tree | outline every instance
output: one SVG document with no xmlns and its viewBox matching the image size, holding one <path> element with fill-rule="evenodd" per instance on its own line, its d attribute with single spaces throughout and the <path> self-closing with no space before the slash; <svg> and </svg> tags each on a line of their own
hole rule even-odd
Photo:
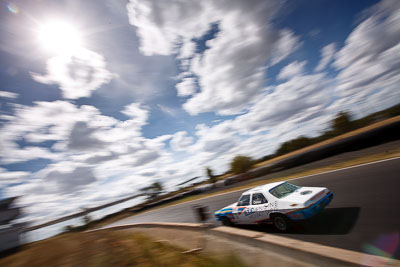
<svg viewBox="0 0 400 267">
<path fill-rule="evenodd" d="M 216 182 L 216 176 L 213 175 L 213 172 L 211 168 L 210 167 L 206 167 L 206 172 L 209 179 L 209 182 L 213 184 Z"/>
<path fill-rule="evenodd" d="M 162 193 L 163 189 L 163 187 L 161 183 L 157 181 L 155 182 L 154 182 L 149 186 L 141 189 L 141 191 L 145 192 L 150 200 L 156 197 Z"/>
<path fill-rule="evenodd" d="M 349 113 L 345 112 L 341 111 L 343 112 L 338 113 L 331 123 L 331 127 L 334 132 L 334 133 L 339 134 L 344 133 L 350 131 L 354 129 L 354 124 Z"/>
<path fill-rule="evenodd" d="M 283 143 L 275 153 L 277 156 L 285 154 L 302 148 L 309 146 L 313 144 L 312 140 L 309 138 L 304 136 L 300 136 L 295 139 L 293 139 Z"/>
<path fill-rule="evenodd" d="M 232 161 L 230 165 L 231 165 L 231 172 L 238 174 L 243 173 L 249 170 L 250 170 L 254 163 L 253 159 L 249 157 L 245 156 L 237 155 Z"/>
</svg>

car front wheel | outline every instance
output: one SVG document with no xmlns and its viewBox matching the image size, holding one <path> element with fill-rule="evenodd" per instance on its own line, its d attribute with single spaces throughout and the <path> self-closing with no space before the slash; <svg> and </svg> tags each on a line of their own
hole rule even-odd
<svg viewBox="0 0 400 267">
<path fill-rule="evenodd" d="M 224 226 L 232 226 L 234 225 L 230 219 L 224 216 L 224 217 L 221 218 L 221 221 Z"/>
<path fill-rule="evenodd" d="M 272 221 L 275 228 L 277 230 L 281 232 L 287 232 L 290 227 L 290 223 L 286 216 L 279 214 L 277 214 L 272 217 Z"/>
</svg>

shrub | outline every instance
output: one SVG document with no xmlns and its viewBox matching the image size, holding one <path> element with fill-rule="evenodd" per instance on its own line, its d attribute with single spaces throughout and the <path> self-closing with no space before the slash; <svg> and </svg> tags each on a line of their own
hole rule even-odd
<svg viewBox="0 0 400 267">
<path fill-rule="evenodd" d="M 252 158 L 245 156 L 239 156 L 241 155 L 237 156 L 232 160 L 231 164 L 231 172 L 238 174 L 243 173 L 249 170 L 250 170 L 254 163 L 254 161 Z"/>
</svg>

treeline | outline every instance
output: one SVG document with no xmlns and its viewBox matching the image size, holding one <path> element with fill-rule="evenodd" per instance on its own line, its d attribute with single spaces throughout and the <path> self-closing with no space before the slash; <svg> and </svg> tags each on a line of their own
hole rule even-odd
<svg viewBox="0 0 400 267">
<path fill-rule="evenodd" d="M 272 154 L 270 154 L 258 159 L 253 159 L 250 157 L 239 155 L 234 158 L 230 164 L 230 170 L 220 175 L 216 176 L 212 174 L 212 170 L 208 167 L 206 169 L 206 173 L 209 178 L 209 182 L 213 183 L 221 177 L 229 173 L 232 174 L 238 174 L 243 173 L 251 169 L 253 165 L 300 149 L 310 146 L 346 133 L 369 125 L 377 122 L 386 119 L 400 115 L 400 103 L 387 109 L 373 113 L 365 117 L 358 119 L 353 119 L 351 114 L 348 112 L 342 111 L 335 116 L 330 123 L 328 129 L 324 131 L 321 135 L 314 137 L 300 136 L 294 139 L 282 143 L 278 149 Z"/>
<path fill-rule="evenodd" d="M 351 114 L 348 112 L 339 112 L 331 122 L 329 128 L 319 136 L 315 137 L 300 136 L 294 139 L 285 142 L 281 144 L 274 154 L 267 155 L 255 161 L 260 162 L 268 160 L 303 148 L 329 139 L 354 130 L 367 126 L 381 120 L 400 115 L 400 104 L 399 104 L 384 110 L 380 111 L 359 119 L 353 121 Z"/>
</svg>

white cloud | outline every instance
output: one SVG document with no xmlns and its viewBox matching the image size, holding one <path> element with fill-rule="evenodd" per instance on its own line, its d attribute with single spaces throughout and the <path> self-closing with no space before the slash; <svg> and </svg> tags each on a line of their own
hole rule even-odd
<svg viewBox="0 0 400 267">
<path fill-rule="evenodd" d="M 126 121 L 119 121 L 114 118 L 102 115 L 97 109 L 91 106 L 84 106 L 78 107 L 62 100 L 53 102 L 36 102 L 34 106 L 15 105 L 14 119 L 0 129 L 2 135 L 0 156 L 3 163 L 21 162 L 32 159 L 41 158 L 48 158 L 53 161 L 42 169 L 34 173 L 22 172 L 10 172 L 5 169 L 0 169 L 1 185 L 14 185 L 5 189 L 6 196 L 23 195 L 23 199 L 31 204 L 35 196 L 40 196 L 42 203 L 35 202 L 35 209 L 28 209 L 29 218 L 41 219 L 45 217 L 49 219 L 60 215 L 59 210 L 50 210 L 48 214 L 36 213 L 38 207 L 42 208 L 49 205 L 65 205 L 70 199 L 74 198 L 63 213 L 72 213 L 79 207 L 88 203 L 96 206 L 92 199 L 101 192 L 104 192 L 102 199 L 107 202 L 129 195 L 134 195 L 139 188 L 147 184 L 152 180 L 160 176 L 164 169 L 157 169 L 153 176 L 147 176 L 135 175 L 135 173 L 147 173 L 156 166 L 164 166 L 169 163 L 168 154 L 165 150 L 165 143 L 173 136 L 162 136 L 152 139 L 147 139 L 141 136 L 141 127 L 148 122 L 148 110 L 142 108 L 140 104 L 134 103 L 125 106 L 121 112 L 129 117 Z M 50 152 L 46 147 L 30 146 L 21 149 L 16 142 L 22 138 L 30 142 L 56 141 Z M 111 199 L 103 197 L 113 195 Z"/>
<path fill-rule="evenodd" d="M 95 176 L 92 168 L 84 166 L 79 166 L 75 167 L 71 170 L 63 170 L 56 167 L 61 165 L 49 166 L 45 169 L 35 175 L 40 176 L 40 183 L 37 184 L 38 188 L 34 189 L 40 192 L 45 193 L 61 193 L 63 194 L 75 192 L 84 186 L 91 184 L 97 180 Z"/>
<path fill-rule="evenodd" d="M 32 73 L 32 78 L 39 83 L 50 84 L 57 84 L 59 85 L 64 97 L 70 99 L 75 99 L 83 97 L 89 97 L 93 91 L 99 88 L 104 84 L 109 83 L 113 76 L 106 68 L 106 64 L 102 55 L 86 49 L 82 48 L 79 52 L 72 56 L 61 55 L 50 58 L 47 62 L 47 74 L 43 76 L 38 74 Z"/>
<path fill-rule="evenodd" d="M 0 120 L 9 121 L 10 121 L 14 119 L 14 116 L 5 114 L 0 114 Z"/>
<path fill-rule="evenodd" d="M 82 121 L 78 121 L 74 123 L 74 124 L 69 134 L 68 139 L 67 149 L 70 151 L 78 151 L 87 150 L 85 151 L 94 150 L 103 150 L 107 143 L 98 139 L 94 135 L 97 129 L 89 127 L 87 122 Z"/>
<path fill-rule="evenodd" d="M 14 99 L 18 98 L 19 94 L 7 91 L 0 91 L 0 98 L 5 98 Z"/>
<path fill-rule="evenodd" d="M 400 97 L 400 92 L 397 87 L 400 81 L 400 27 L 400 4 L 395 1 L 384 1 L 370 9 L 370 16 L 359 24 L 348 37 L 345 42 L 345 46 L 336 53 L 333 65 L 338 69 L 339 73 L 336 78 L 337 88 L 337 93 L 342 99 L 343 109 L 354 109 L 362 107 L 367 108 L 371 105 L 382 108 L 397 104 Z"/>
<path fill-rule="evenodd" d="M 67 147 L 68 143 L 77 148 L 75 138 L 79 138 L 82 136 L 71 135 L 74 126 L 80 123 L 86 122 L 88 130 L 94 127 L 108 127 L 114 124 L 116 120 L 106 116 L 102 116 L 98 110 L 93 107 L 87 106 L 82 106 L 79 108 L 72 104 L 64 101 L 56 101 L 54 102 L 36 102 L 34 106 L 28 106 L 16 105 L 14 119 L 5 124 L 0 130 L 2 137 L 0 141 L 0 161 L 4 163 L 11 163 L 27 161 L 32 159 L 43 158 L 52 160 L 56 160 L 60 156 L 56 153 L 52 152 L 46 147 L 35 146 L 35 143 L 47 141 L 57 141 L 60 147 Z M 21 149 L 16 142 L 22 139 L 31 143 L 34 143 Z M 94 137 L 85 137 L 93 140 Z M 87 130 L 84 135 L 88 133 Z"/>
<path fill-rule="evenodd" d="M 295 76 L 289 80 L 275 87 L 273 91 L 267 90 L 264 95 L 260 96 L 258 101 L 251 107 L 249 112 L 243 115 L 239 116 L 235 119 L 235 124 L 238 130 L 244 133 L 252 133 L 270 129 L 273 127 L 280 127 L 281 124 L 289 122 L 294 123 L 300 123 L 316 116 L 322 116 L 326 107 L 330 104 L 330 95 L 333 90 L 330 85 L 330 81 L 322 74 Z"/>
<path fill-rule="evenodd" d="M 291 53 L 295 50 L 297 50 L 302 44 L 302 43 L 299 38 L 300 37 L 295 36 L 290 30 L 286 29 L 279 32 L 279 38 L 278 38 L 274 48 L 271 65 L 272 64 L 273 65 L 279 62 L 285 58 Z"/>
<path fill-rule="evenodd" d="M 305 61 L 300 62 L 296 61 L 289 64 L 283 68 L 281 70 L 277 77 L 279 78 L 277 79 L 285 79 L 290 78 L 294 76 L 300 75 L 304 73 L 304 69 L 307 62 Z"/>
<path fill-rule="evenodd" d="M 178 58 L 180 59 L 189 58 L 193 56 L 196 50 L 196 44 L 192 41 L 188 40 L 188 41 L 183 42 L 182 46 L 180 49 Z"/>
<path fill-rule="evenodd" d="M 63 101 L 56 101 L 54 102 L 36 102 L 34 106 L 27 106 L 17 105 L 14 112 L 14 118 L 2 127 L 0 131 L 2 138 L 0 141 L 0 161 L 3 163 L 9 163 L 22 162 L 38 158 L 43 158 L 53 160 L 58 160 L 60 153 L 92 153 L 96 151 L 104 151 L 107 147 L 112 152 L 125 151 L 128 147 L 126 142 L 121 145 L 117 142 L 122 142 L 128 140 L 131 142 L 136 138 L 141 136 L 141 127 L 147 123 L 148 111 L 141 108 L 139 104 L 133 103 L 125 107 L 122 112 L 130 118 L 124 121 L 120 121 L 108 116 L 102 115 L 99 110 L 91 106 L 84 105 L 79 108 L 69 102 Z M 48 148 L 33 145 L 45 141 L 56 141 L 52 148 L 56 151 L 51 152 Z M 34 144 L 25 147 L 21 149 L 16 142 L 22 139 Z"/>
<path fill-rule="evenodd" d="M 324 46 L 321 51 L 321 59 L 318 65 L 316 66 L 315 71 L 317 72 L 321 71 L 327 67 L 332 60 L 336 51 L 336 45 L 335 43 L 331 43 L 331 44 Z"/>
<path fill-rule="evenodd" d="M 121 112 L 131 118 L 130 119 L 129 121 L 135 122 L 138 126 L 144 126 L 148 118 L 148 114 L 149 112 L 146 108 L 142 108 L 140 104 L 138 103 L 132 103 L 128 105 L 124 107 L 124 108 Z"/>
<path fill-rule="evenodd" d="M 20 171 L 8 171 L 7 169 L 3 168 L 0 167 L 0 186 L 4 187 L 5 186 L 10 184 L 19 183 L 21 182 L 31 174 L 30 172 Z"/>
<path fill-rule="evenodd" d="M 186 96 L 193 95 L 183 106 L 186 111 L 193 115 L 205 112 L 215 112 L 219 114 L 236 114 L 241 112 L 263 86 L 265 66 L 269 60 L 271 65 L 278 63 L 299 47 L 299 39 L 289 30 L 285 29 L 281 31 L 273 28 L 269 23 L 279 8 L 279 3 L 271 1 L 182 1 L 131 1 L 127 6 L 130 23 L 137 28 L 137 33 L 140 38 L 140 51 L 146 55 L 168 55 L 179 53 L 178 58 L 193 57 L 183 62 L 183 67 L 194 75 L 198 77 L 200 91 L 194 94 L 194 88 L 184 81 L 177 86 L 179 96 Z M 214 38 L 206 42 L 207 49 L 201 54 L 194 54 L 194 45 L 192 40 L 205 35 L 214 23 L 219 26 Z M 176 50 L 181 44 L 181 51 Z"/>
<path fill-rule="evenodd" d="M 137 33 L 141 40 L 139 48 L 142 53 L 147 56 L 156 55 L 169 55 L 177 52 L 177 44 L 183 41 L 183 46 L 186 46 L 185 42 L 191 42 L 189 37 L 199 37 L 206 33 L 209 28 L 210 21 L 216 21 L 217 11 L 212 9 L 208 1 L 151 1 L 142 1 L 132 0 L 127 5 L 127 9 L 130 23 L 137 28 Z"/>
<path fill-rule="evenodd" d="M 176 85 L 177 93 L 178 96 L 190 96 L 194 94 L 195 94 L 196 90 L 195 78 L 184 78 L 181 82 Z"/>
<path fill-rule="evenodd" d="M 171 148 L 177 151 L 185 151 L 189 146 L 193 144 L 194 140 L 193 137 L 188 136 L 188 133 L 185 131 L 179 131 L 174 134 L 170 142 Z"/>
</svg>

